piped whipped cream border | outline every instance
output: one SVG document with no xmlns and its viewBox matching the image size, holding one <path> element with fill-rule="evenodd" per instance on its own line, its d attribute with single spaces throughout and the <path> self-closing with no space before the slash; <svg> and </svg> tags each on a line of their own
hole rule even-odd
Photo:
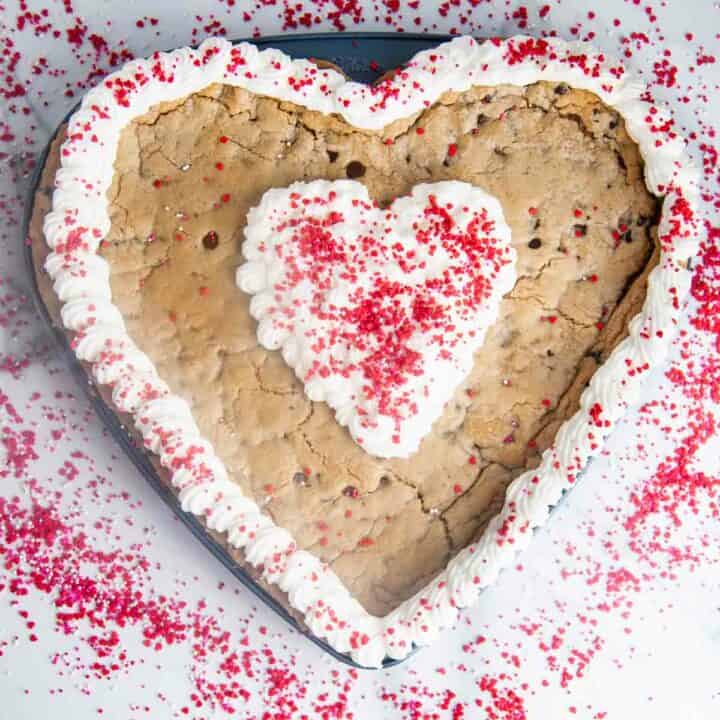
<svg viewBox="0 0 720 720">
<path fill-rule="evenodd" d="M 284 590 L 313 633 L 363 666 L 379 667 L 385 658 L 401 658 L 456 622 L 459 610 L 472 605 L 480 594 L 531 540 L 533 530 L 545 523 L 550 510 L 573 483 L 627 409 L 637 401 L 650 370 L 663 365 L 691 283 L 686 263 L 698 247 L 697 188 L 694 174 L 685 157 L 685 147 L 670 118 L 648 100 L 644 88 L 623 66 L 585 43 L 517 37 L 482 42 L 463 36 L 415 56 L 405 68 L 375 88 L 349 81 L 334 70 L 320 69 L 307 60 L 292 60 L 279 51 L 210 38 L 197 49 L 185 48 L 130 62 L 90 91 L 70 120 L 55 181 L 52 210 L 45 218 L 44 233 L 52 252 L 46 262 L 77 357 L 91 364 L 94 380 L 112 388 L 112 401 L 120 411 L 130 414 L 147 447 L 168 470 L 185 511 L 202 517 L 209 528 L 225 534 L 230 545 L 241 549 L 250 564 L 262 567 L 263 578 Z M 217 82 L 234 85 L 326 113 L 336 113 L 360 129 L 381 130 L 392 122 L 423 111 L 447 91 L 463 92 L 474 85 L 529 84 L 545 79 L 594 92 L 621 114 L 645 161 L 646 184 L 654 194 L 665 197 L 659 229 L 660 263 L 650 274 L 644 308 L 630 323 L 628 336 L 597 371 L 582 396 L 578 412 L 562 426 L 538 467 L 521 475 L 509 486 L 503 510 L 492 520 L 479 541 L 460 552 L 429 585 L 382 619 L 367 613 L 328 566 L 301 548 L 229 479 L 225 467 L 197 427 L 188 403 L 171 392 L 148 357 L 134 344 L 111 297 L 109 265 L 96 252 L 111 226 L 106 195 L 113 179 L 113 164 L 122 128 L 158 103 L 179 99 Z"/>
</svg>

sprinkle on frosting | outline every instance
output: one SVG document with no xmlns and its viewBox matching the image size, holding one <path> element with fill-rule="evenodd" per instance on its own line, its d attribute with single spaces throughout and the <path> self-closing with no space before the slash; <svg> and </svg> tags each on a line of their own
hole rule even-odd
<svg viewBox="0 0 720 720">
<path fill-rule="evenodd" d="M 370 201 L 366 188 L 355 181 L 297 183 L 286 189 L 271 189 L 249 214 L 244 249 L 248 261 L 238 269 L 239 287 L 255 296 L 250 310 L 259 321 L 258 338 L 269 349 L 281 348 L 287 363 L 294 368 L 312 400 L 328 402 L 336 411 L 338 419 L 366 451 L 381 456 L 407 456 L 415 451 L 458 385 L 471 370 L 474 352 L 482 345 L 486 329 L 496 320 L 500 298 L 513 287 L 515 254 L 498 200 L 464 182 L 446 182 L 416 186 L 410 197 L 400 198 L 386 211 Z"/>
</svg>

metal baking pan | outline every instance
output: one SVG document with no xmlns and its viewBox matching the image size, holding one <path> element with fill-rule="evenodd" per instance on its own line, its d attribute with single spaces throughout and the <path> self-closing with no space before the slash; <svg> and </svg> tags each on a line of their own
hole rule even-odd
<svg viewBox="0 0 720 720">
<path fill-rule="evenodd" d="M 220 542 L 212 536 L 196 516 L 182 510 L 179 500 L 167 483 L 162 480 L 144 449 L 136 444 L 117 414 L 101 395 L 92 377 L 71 350 L 67 336 L 53 319 L 38 286 L 32 245 L 24 241 L 24 252 L 30 288 L 37 309 L 49 332 L 54 338 L 79 385 L 83 388 L 100 419 L 151 486 L 204 546 L 244 585 L 260 600 L 298 631 L 337 660 L 357 668 L 363 668 L 348 655 L 338 652 L 323 640 L 315 636 L 234 559 Z M 392 33 L 319 33 L 313 34 L 274 36 L 248 40 L 261 48 L 275 47 L 294 57 L 313 58 L 334 63 L 354 80 L 370 84 L 386 71 L 400 66 L 418 52 L 448 40 L 448 35 L 397 34 Z M 34 200 L 51 145 L 59 130 L 76 110 L 76 105 L 63 120 L 38 158 L 30 186 L 23 222 L 23 241 L 30 236 L 30 225 L 34 207 Z M 386 658 L 383 669 L 404 662 Z"/>
</svg>

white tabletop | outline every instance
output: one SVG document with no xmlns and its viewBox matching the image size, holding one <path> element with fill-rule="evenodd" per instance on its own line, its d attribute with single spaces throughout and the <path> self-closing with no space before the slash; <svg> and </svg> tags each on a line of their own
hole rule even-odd
<svg viewBox="0 0 720 720">
<path fill-rule="evenodd" d="M 444 16 L 435 2 L 345 2 L 362 22 L 328 18 L 337 2 L 248 2 L 225 0 L 209 3 L 140 2 L 42 1 L 27 11 L 13 0 L 0 7 L 1 87 L 6 96 L 0 107 L 0 439 L 11 450 L 9 466 L 0 470 L 0 498 L 18 500 L 0 506 L 0 720 L 37 720 L 52 717 L 137 719 L 174 717 L 309 718 L 476 718 L 498 720 L 577 718 L 711 719 L 720 715 L 720 581 L 720 525 L 715 491 L 720 485 L 720 440 L 715 436 L 690 444 L 718 415 L 719 369 L 697 370 L 712 356 L 714 338 L 687 324 L 687 349 L 676 344 L 668 369 L 652 378 L 643 410 L 632 413 L 526 553 L 452 630 L 399 667 L 383 672 L 349 671 L 287 627 L 226 572 L 168 510 L 103 429 L 48 339 L 29 301 L 19 226 L 31 159 L 81 92 L 76 84 L 109 63 L 108 49 L 139 53 L 186 44 L 225 28 L 229 38 L 282 32 L 286 23 L 322 15 L 312 31 L 332 30 L 337 23 L 364 30 L 465 31 L 508 36 L 524 29 L 521 5 L 458 0 Z M 629 50 L 627 64 L 671 85 L 668 72 L 652 73 L 666 48 L 678 70 L 676 85 L 654 90 L 672 106 L 685 133 L 695 130 L 694 155 L 717 119 L 720 64 L 708 60 L 718 46 L 718 3 L 606 2 L 593 4 L 551 1 L 526 3 L 528 32 L 555 30 L 566 38 L 594 33 L 594 43 L 615 54 Z M 31 519 L 32 505 L 52 509 Z M 694 373 L 709 382 L 680 382 Z M 61 617 L 82 607 L 78 620 Z M 161 637 L 144 645 L 144 632 Z M 70 606 L 57 606 L 62 591 Z"/>
</svg>

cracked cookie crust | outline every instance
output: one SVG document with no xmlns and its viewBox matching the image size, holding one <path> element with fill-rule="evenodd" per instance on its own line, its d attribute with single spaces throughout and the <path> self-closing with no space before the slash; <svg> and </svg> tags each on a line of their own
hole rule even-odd
<svg viewBox="0 0 720 720">
<path fill-rule="evenodd" d="M 653 232 L 659 206 L 644 186 L 641 159 L 619 116 L 592 95 L 560 84 L 540 83 L 526 87 L 502 86 L 446 95 L 427 111 L 374 133 L 357 130 L 339 119 L 226 86 L 214 85 L 181 101 L 161 106 L 123 130 L 110 195 L 112 228 L 101 252 L 110 263 L 113 296 L 136 343 L 147 353 L 173 391 L 187 399 L 203 435 L 211 441 L 235 481 L 305 548 L 327 561 L 369 612 L 384 615 L 423 585 L 480 532 L 501 504 L 508 481 L 536 463 L 563 421 L 575 412 L 582 388 L 620 339 L 644 299 L 646 274 L 655 262 Z M 326 405 L 311 403 L 280 355 L 259 347 L 246 296 L 234 285 L 246 213 L 268 188 L 318 178 L 351 177 L 364 183 L 378 203 L 388 203 L 421 182 L 455 179 L 475 184 L 500 198 L 518 255 L 518 279 L 476 359 L 474 370 L 416 454 L 408 460 L 380 460 L 365 454 L 336 422 Z"/>
</svg>

